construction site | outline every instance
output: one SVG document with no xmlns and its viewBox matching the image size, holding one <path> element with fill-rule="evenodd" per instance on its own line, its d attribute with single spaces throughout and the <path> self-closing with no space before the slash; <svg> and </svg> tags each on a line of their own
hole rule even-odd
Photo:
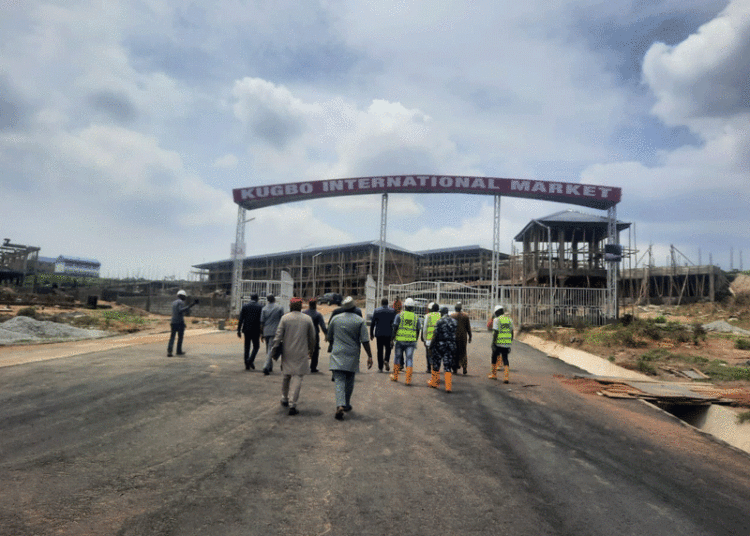
<svg viewBox="0 0 750 536">
<path fill-rule="evenodd" d="M 572 210 L 566 210 L 530 221 L 513 239 L 516 243 L 509 254 L 500 253 L 495 268 L 500 286 L 496 299 L 491 299 L 494 251 L 477 245 L 417 251 L 411 251 L 386 242 L 382 287 L 385 297 L 410 291 L 408 285 L 421 284 L 423 289 L 452 282 L 468 289 L 487 293 L 480 301 L 478 316 L 484 316 L 490 303 L 498 300 L 519 303 L 519 309 L 547 307 L 546 313 L 527 316 L 530 323 L 571 324 L 584 304 L 570 298 L 572 289 L 585 289 L 602 293 L 607 287 L 607 218 Z M 150 311 L 167 313 L 170 300 L 178 288 L 185 288 L 193 295 L 204 297 L 204 303 L 195 314 L 216 318 L 232 316 L 234 307 L 231 294 L 236 261 L 232 259 L 196 264 L 191 281 L 105 280 L 90 276 L 90 266 L 79 263 L 82 272 L 63 278 L 66 284 L 50 284 L 40 261 L 38 247 L 11 243 L 7 238 L 0 250 L 0 277 L 3 287 L 1 303 L 29 303 L 120 301 Z M 379 240 L 244 257 L 241 264 L 241 281 L 291 281 L 289 295 L 308 299 L 333 292 L 361 300 L 379 301 L 371 282 L 378 272 Z M 650 248 L 643 252 L 637 250 L 628 234 L 628 245 L 622 248 L 622 258 L 617 264 L 617 298 L 619 307 L 630 305 L 672 305 L 720 301 L 730 295 L 730 275 L 714 265 L 697 265 L 673 247 L 668 265 L 656 266 Z M 586 300 L 595 308 L 605 307 L 602 296 L 592 294 Z M 617 235 L 630 230 L 631 223 L 617 221 Z M 416 296 L 431 299 L 438 297 L 422 289 Z M 522 291 L 533 298 L 512 298 Z M 520 300 L 542 303 L 521 305 Z M 555 291 L 554 297 L 539 293 Z"/>
</svg>

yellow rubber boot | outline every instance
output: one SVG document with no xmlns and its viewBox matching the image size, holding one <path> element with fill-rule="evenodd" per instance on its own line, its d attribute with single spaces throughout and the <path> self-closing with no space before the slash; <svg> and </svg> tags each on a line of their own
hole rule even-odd
<svg viewBox="0 0 750 536">
<path fill-rule="evenodd" d="M 504 366 L 504 383 L 509 383 L 509 366 Z"/>
<path fill-rule="evenodd" d="M 445 371 L 445 391 L 448 393 L 452 392 L 452 372 Z"/>
<path fill-rule="evenodd" d="M 439 372 L 435 370 L 431 371 L 431 379 L 426 383 L 431 387 L 436 389 L 439 385 Z"/>
<path fill-rule="evenodd" d="M 496 380 L 497 378 L 497 363 L 496 363 L 492 365 L 492 369 L 491 374 L 490 373 L 487 378 Z"/>
<path fill-rule="evenodd" d="M 411 385 L 412 380 L 413 368 L 414 367 L 406 367 L 406 374 L 405 385 Z"/>
<path fill-rule="evenodd" d="M 393 373 L 389 376 L 392 381 L 398 382 L 399 371 L 400 371 L 401 366 L 398 364 L 394 364 L 393 369 Z"/>
</svg>

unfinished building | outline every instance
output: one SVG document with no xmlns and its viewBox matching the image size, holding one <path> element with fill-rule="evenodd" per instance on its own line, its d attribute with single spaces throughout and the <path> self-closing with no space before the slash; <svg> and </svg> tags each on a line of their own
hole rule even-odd
<svg viewBox="0 0 750 536">
<path fill-rule="evenodd" d="M 11 243 L 9 238 L 5 238 L 0 248 L 0 284 L 5 284 L 9 283 L 17 285 L 23 285 L 26 276 L 35 273 L 38 259 L 39 247 L 29 246 Z"/>
<path fill-rule="evenodd" d="M 377 274 L 379 240 L 319 248 L 313 248 L 247 257 L 243 260 L 241 280 L 280 280 L 282 271 L 288 272 L 295 282 L 294 295 L 308 299 L 327 292 L 336 292 L 343 295 L 364 296 L 367 276 Z M 387 243 L 384 281 L 385 285 L 413 282 L 417 274 L 418 254 Z M 203 274 L 202 279 L 216 290 L 223 289 L 227 294 L 231 293 L 233 265 L 233 259 L 194 265 Z"/>
<path fill-rule="evenodd" d="M 475 245 L 469 246 L 428 250 L 417 252 L 419 256 L 418 263 L 418 279 L 424 281 L 450 281 L 468 284 L 483 282 L 490 280 L 492 275 L 492 250 Z M 507 254 L 500 254 L 501 263 L 509 258 Z"/>
<path fill-rule="evenodd" d="M 529 222 L 513 240 L 523 243 L 519 268 L 520 283 L 524 286 L 544 286 L 594 288 L 606 288 L 607 280 L 607 269 L 604 257 L 605 245 L 608 239 L 608 221 L 606 217 L 587 214 L 572 210 L 565 210 Z M 618 233 L 630 227 L 630 223 L 617 221 L 616 226 Z"/>
</svg>

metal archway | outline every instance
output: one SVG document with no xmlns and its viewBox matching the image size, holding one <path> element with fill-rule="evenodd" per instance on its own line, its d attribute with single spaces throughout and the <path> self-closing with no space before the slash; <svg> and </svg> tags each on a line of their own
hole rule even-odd
<svg viewBox="0 0 750 536">
<path fill-rule="evenodd" d="M 233 190 L 234 201 L 239 205 L 233 267 L 232 294 L 233 306 L 239 303 L 238 290 L 242 272 L 245 216 L 245 211 L 292 202 L 339 196 L 382 194 L 377 289 L 378 295 L 382 295 L 384 275 L 388 193 L 427 194 L 464 194 L 494 195 L 492 283 L 493 296 L 497 297 L 499 286 L 499 268 L 498 270 L 501 196 L 524 198 L 573 204 L 608 211 L 608 243 L 616 247 L 620 245 L 616 229 L 616 205 L 621 199 L 622 192 L 619 187 L 564 182 L 509 178 L 441 175 L 399 175 L 360 177 L 299 182 L 237 188 Z M 617 316 L 617 264 L 618 260 L 607 260 L 607 314 L 611 319 Z"/>
</svg>

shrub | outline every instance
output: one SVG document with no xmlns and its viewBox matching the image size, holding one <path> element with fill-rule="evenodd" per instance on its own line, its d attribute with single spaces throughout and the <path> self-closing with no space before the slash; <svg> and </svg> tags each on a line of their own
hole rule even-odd
<svg viewBox="0 0 750 536">
<path fill-rule="evenodd" d="M 653 364 L 651 364 L 648 360 L 644 360 L 642 355 L 637 361 L 637 366 L 638 370 L 646 374 L 652 375 L 656 375 L 656 370 Z"/>
<path fill-rule="evenodd" d="M 673 357 L 673 354 L 666 350 L 661 348 L 658 348 L 647 351 L 638 359 L 645 361 L 656 361 L 667 360 Z"/>
<path fill-rule="evenodd" d="M 654 323 L 660 323 L 662 324 L 667 322 L 667 320 L 665 316 L 661 315 L 658 316 L 653 319 Z"/>
<path fill-rule="evenodd" d="M 624 314 L 620 317 L 620 321 L 621 325 L 626 327 L 630 325 L 634 321 L 634 317 L 632 314 L 626 313 L 628 314 Z"/>
<path fill-rule="evenodd" d="M 707 332 L 700 323 L 694 323 L 693 326 L 693 332 L 692 336 L 694 345 L 698 346 L 701 341 L 705 341 L 707 336 Z"/>
<path fill-rule="evenodd" d="M 743 350 L 750 350 L 750 340 L 749 340 L 745 338 L 738 338 L 735 342 L 734 346 L 736 349 Z"/>
<path fill-rule="evenodd" d="M 662 338 L 661 330 L 653 323 L 645 323 L 640 330 L 643 334 L 645 336 L 655 341 L 661 340 Z"/>
<path fill-rule="evenodd" d="M 36 318 L 37 314 L 36 308 L 32 307 L 24 307 L 17 312 L 17 316 L 24 316 L 34 318 Z"/>
<path fill-rule="evenodd" d="M 745 422 L 750 421 L 750 411 L 744 411 L 746 412 L 739 413 L 737 417 L 739 423 L 741 424 Z"/>
</svg>

